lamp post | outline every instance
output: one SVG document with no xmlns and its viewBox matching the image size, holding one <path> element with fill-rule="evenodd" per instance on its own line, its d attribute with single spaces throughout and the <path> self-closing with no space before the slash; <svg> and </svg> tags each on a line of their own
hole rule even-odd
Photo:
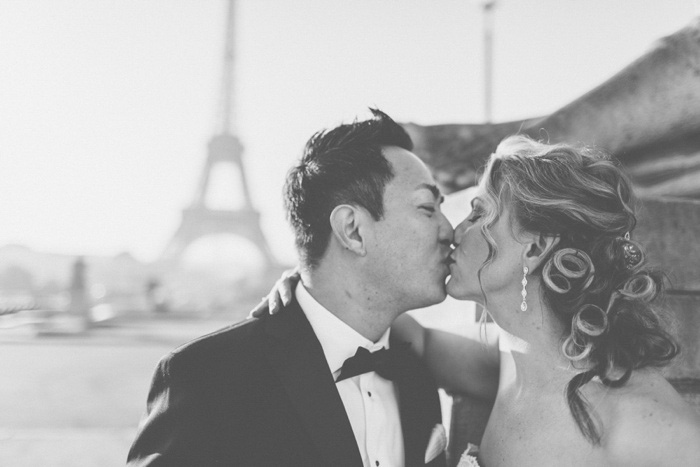
<svg viewBox="0 0 700 467">
<path fill-rule="evenodd" d="M 494 11 L 497 0 L 476 0 L 477 4 L 482 8 L 483 16 L 483 33 L 484 55 L 484 118 L 486 123 L 492 123 L 493 75 L 493 45 L 494 23 Z"/>
</svg>

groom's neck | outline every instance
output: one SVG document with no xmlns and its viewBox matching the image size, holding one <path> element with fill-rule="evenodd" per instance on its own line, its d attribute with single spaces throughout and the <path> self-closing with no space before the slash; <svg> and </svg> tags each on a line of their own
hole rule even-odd
<svg viewBox="0 0 700 467">
<path fill-rule="evenodd" d="M 302 282 L 312 297 L 331 313 L 367 339 L 375 342 L 384 334 L 398 314 L 387 307 L 386 300 L 374 293 L 376 289 L 365 286 L 362 276 L 342 265 L 322 264 L 312 270 L 302 271 Z"/>
</svg>

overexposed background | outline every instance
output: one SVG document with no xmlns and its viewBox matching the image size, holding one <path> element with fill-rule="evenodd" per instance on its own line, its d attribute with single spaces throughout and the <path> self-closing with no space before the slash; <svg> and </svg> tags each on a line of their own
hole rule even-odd
<svg viewBox="0 0 700 467">
<path fill-rule="evenodd" d="M 0 0 L 0 267 L 0 286 L 24 286 L 13 300 L 37 306 L 30 293 L 42 294 L 65 306 L 75 257 L 86 256 L 89 294 L 100 307 L 121 303 L 126 310 L 135 294 L 144 295 L 149 269 L 178 228 L 182 210 L 191 203 L 207 153 L 206 145 L 215 132 L 224 48 L 226 0 Z M 368 115 L 367 106 L 377 106 L 399 121 L 428 124 L 484 121 L 482 8 L 479 0 L 237 0 L 236 132 L 245 146 L 245 165 L 254 205 L 260 211 L 263 231 L 279 263 L 295 263 L 292 237 L 282 210 L 281 189 L 286 171 L 294 163 L 308 137 L 317 130 Z M 187 340 L 229 323 L 235 316 L 225 302 L 219 315 L 209 316 L 200 306 L 187 316 L 161 314 L 145 308 L 142 296 L 137 312 L 80 333 L 38 333 L 24 312 L 0 316 L 0 375 L 9 375 L 0 387 L 0 466 L 122 466 L 145 403 L 151 371 L 160 356 Z M 700 13 L 698 0 L 498 0 L 495 12 L 493 120 L 497 122 L 548 114 L 595 87 L 643 53 L 654 41 L 679 29 Z M 238 238 L 216 238 L 193 246 L 188 257 L 219 261 L 215 271 L 248 263 L 257 253 Z M 470 304 L 450 302 L 417 314 L 426 322 L 458 331 L 474 319 Z M 210 207 L 235 207 L 237 195 L 227 172 L 215 173 Z M 444 209 L 454 225 L 468 213 L 464 193 L 448 198 Z M 193 285 L 207 295 L 207 275 Z M 196 278 L 192 275 L 180 277 L 173 290 Z M 0 315 L 5 297 L 0 290 Z"/>
<path fill-rule="evenodd" d="M 70 254 L 113 255 L 127 251 L 145 262 L 156 259 L 179 224 L 181 209 L 191 201 L 206 154 L 206 143 L 215 131 L 216 106 L 221 82 L 226 4 L 225 0 L 0 0 L 0 244 L 18 243 L 39 251 Z M 378 106 L 397 120 L 423 124 L 483 121 L 482 12 L 478 0 L 237 0 L 236 131 L 245 146 L 245 161 L 255 207 L 262 213 L 262 225 L 273 252 L 281 262 L 294 262 L 292 237 L 284 219 L 280 195 L 284 176 L 308 137 L 320 128 L 367 115 L 367 106 Z M 554 110 L 594 87 L 640 55 L 653 41 L 684 26 L 699 11 L 696 0 L 498 0 L 495 14 L 493 120 L 499 121 L 543 115 Z M 225 205 L 231 198 L 225 190 L 213 188 L 211 203 Z M 230 242 L 231 258 L 244 256 L 247 250 Z M 463 215 L 463 208 L 447 206 L 453 219 Z"/>
</svg>

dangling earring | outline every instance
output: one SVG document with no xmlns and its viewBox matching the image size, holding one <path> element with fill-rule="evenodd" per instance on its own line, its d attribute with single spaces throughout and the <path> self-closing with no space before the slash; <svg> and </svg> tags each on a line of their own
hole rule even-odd
<svg viewBox="0 0 700 467">
<path fill-rule="evenodd" d="M 522 297 L 522 302 L 520 306 L 521 311 L 526 311 L 528 307 L 526 300 L 527 294 L 526 286 L 528 282 L 527 279 L 527 275 L 529 271 L 528 267 L 524 265 L 523 270 L 523 278 L 521 283 L 522 285 L 522 289 L 521 293 Z"/>
</svg>

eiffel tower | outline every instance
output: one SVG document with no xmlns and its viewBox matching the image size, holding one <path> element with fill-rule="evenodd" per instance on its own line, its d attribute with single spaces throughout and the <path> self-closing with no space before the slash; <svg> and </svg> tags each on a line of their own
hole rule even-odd
<svg viewBox="0 0 700 467">
<path fill-rule="evenodd" d="M 270 268 L 275 262 L 260 226 L 260 214 L 252 205 L 242 158 L 244 148 L 239 139 L 235 134 L 234 101 L 233 85 L 235 58 L 235 0 L 229 0 L 225 41 L 225 50 L 222 85 L 218 108 L 217 133 L 208 142 L 208 155 L 203 168 L 195 196 L 191 205 L 183 210 L 181 223 L 160 259 L 167 261 L 179 259 L 187 247 L 195 241 L 206 236 L 218 234 L 231 234 L 247 239 L 255 245 L 264 258 L 266 270 Z M 229 164 L 235 167 L 240 177 L 240 188 L 242 193 L 243 205 L 236 209 L 214 209 L 207 207 L 206 200 L 212 171 L 222 164 Z"/>
</svg>

